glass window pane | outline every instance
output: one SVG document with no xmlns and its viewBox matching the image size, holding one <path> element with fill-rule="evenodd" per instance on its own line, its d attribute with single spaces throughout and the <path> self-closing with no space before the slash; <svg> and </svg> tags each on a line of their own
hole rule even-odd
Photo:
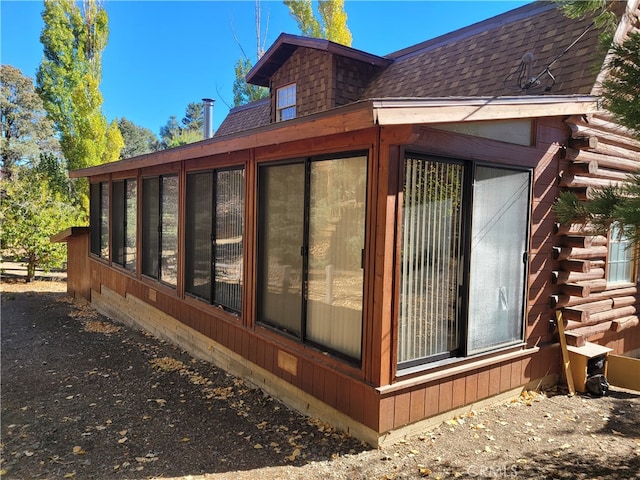
<svg viewBox="0 0 640 480">
<path fill-rule="evenodd" d="M 104 258 L 109 258 L 109 182 L 101 182 L 100 187 L 101 196 L 100 203 L 100 256 Z"/>
<path fill-rule="evenodd" d="M 211 265 L 213 206 L 213 180 L 211 171 L 205 173 L 191 174 L 187 176 L 186 207 L 186 216 L 185 289 L 190 293 L 206 300 L 210 300 L 211 294 Z"/>
<path fill-rule="evenodd" d="M 353 358 L 359 359 L 361 350 L 363 280 L 362 255 L 364 248 L 367 157 L 359 157 L 312 162 L 310 166 L 310 200 L 307 314 L 306 335 L 307 339 Z"/>
<path fill-rule="evenodd" d="M 292 119 L 296 117 L 296 84 L 293 84 L 277 89 L 276 94 L 277 114 L 276 112 L 277 121 L 280 121 Z"/>
<path fill-rule="evenodd" d="M 258 321 L 275 326 L 296 335 L 301 334 L 302 295 L 302 262 L 301 249 L 303 244 L 304 196 L 305 173 L 303 163 L 286 165 L 261 167 L 260 171 L 259 184 L 259 192 L 260 222 L 258 244 Z"/>
<path fill-rule="evenodd" d="M 523 330 L 524 300 L 526 265 L 523 258 L 527 250 L 530 173 L 485 167 L 477 167 L 474 184 L 471 241 L 469 302 L 468 353 L 475 353 L 522 340 Z"/>
<path fill-rule="evenodd" d="M 243 242 L 244 206 L 244 170 L 220 171 L 216 173 L 216 219 L 215 252 L 215 276 L 214 303 L 221 305 L 238 312 L 241 310 L 242 298 Z"/>
<path fill-rule="evenodd" d="M 160 280 L 174 286 L 177 284 L 177 257 L 178 235 L 178 177 L 174 175 L 162 177 L 161 194 L 162 198 L 161 203 L 161 237 Z"/>
<path fill-rule="evenodd" d="M 159 180 L 157 176 L 152 178 L 145 178 L 142 185 L 143 189 L 142 194 L 142 206 L 143 210 L 142 215 L 142 273 L 158 279 L 159 239 Z"/>
<path fill-rule="evenodd" d="M 619 224 L 614 223 L 611 227 L 609 242 L 609 248 L 607 262 L 607 283 L 628 283 L 633 282 L 634 258 L 634 252 L 631 239 L 625 235 Z"/>
<path fill-rule="evenodd" d="M 136 247 L 137 225 L 137 179 L 127 179 L 126 184 L 125 213 L 125 240 L 124 267 L 131 271 L 136 271 Z"/>
<path fill-rule="evenodd" d="M 460 328 L 458 316 L 458 301 L 459 266 L 461 261 L 460 244 L 462 212 L 463 165 L 420 159 L 406 159 L 404 177 L 400 299 L 398 363 L 403 363 L 445 354 L 458 349 L 460 341 Z"/>
<path fill-rule="evenodd" d="M 100 241 L 101 237 L 100 233 L 101 223 L 101 214 L 100 203 L 101 195 L 99 183 L 90 184 L 90 216 L 91 236 L 90 240 L 91 246 L 91 254 L 100 255 Z"/>
<path fill-rule="evenodd" d="M 124 247 L 125 225 L 125 220 L 124 185 L 124 181 L 113 181 L 112 186 L 113 191 L 112 208 L 112 261 L 120 265 L 124 265 Z"/>
</svg>

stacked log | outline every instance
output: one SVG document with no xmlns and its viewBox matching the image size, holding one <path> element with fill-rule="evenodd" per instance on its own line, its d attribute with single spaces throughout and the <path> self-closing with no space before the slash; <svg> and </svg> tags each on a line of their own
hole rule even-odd
<svg viewBox="0 0 640 480">
<path fill-rule="evenodd" d="M 557 224 L 554 229 L 557 240 L 552 256 L 557 262 L 557 269 L 552 272 L 552 282 L 557 285 L 556 292 L 550 299 L 550 306 L 554 309 L 561 309 L 566 323 L 565 329 L 568 344 L 577 346 L 640 325 L 640 287 L 636 284 L 608 285 L 606 270 L 609 238 L 579 224 L 565 225 Z M 595 115 L 590 117 L 571 117 L 565 121 L 572 135 L 563 158 L 569 162 L 559 176 L 559 185 L 574 193 L 581 199 L 591 198 L 595 190 L 608 185 L 621 186 L 630 174 L 640 172 L 640 141 L 633 139 L 628 130 L 616 124 L 606 115 Z"/>
</svg>

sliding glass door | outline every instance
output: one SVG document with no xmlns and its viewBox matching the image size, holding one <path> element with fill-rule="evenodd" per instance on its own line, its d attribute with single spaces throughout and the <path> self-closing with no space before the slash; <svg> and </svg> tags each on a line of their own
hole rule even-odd
<svg viewBox="0 0 640 480">
<path fill-rule="evenodd" d="M 398 365 L 403 368 L 451 357 L 468 356 L 522 341 L 524 324 L 531 172 L 409 154 L 405 159 L 402 211 L 400 293 L 398 328 Z"/>
<path fill-rule="evenodd" d="M 366 201 L 367 156 L 361 155 L 334 158 L 304 159 L 295 163 L 261 166 L 259 181 L 260 223 L 258 243 L 258 267 L 259 273 L 258 302 L 258 321 L 288 333 L 304 341 L 352 359 L 360 359 L 362 331 L 363 266 Z"/>
</svg>

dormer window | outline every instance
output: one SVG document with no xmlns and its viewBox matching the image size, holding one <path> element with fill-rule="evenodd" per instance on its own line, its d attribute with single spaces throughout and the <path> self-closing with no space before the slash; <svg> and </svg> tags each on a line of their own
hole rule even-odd
<svg viewBox="0 0 640 480">
<path fill-rule="evenodd" d="M 277 107 L 276 116 L 276 121 L 290 120 L 296 117 L 296 84 L 294 83 L 277 89 L 276 94 L 276 103 Z"/>
</svg>

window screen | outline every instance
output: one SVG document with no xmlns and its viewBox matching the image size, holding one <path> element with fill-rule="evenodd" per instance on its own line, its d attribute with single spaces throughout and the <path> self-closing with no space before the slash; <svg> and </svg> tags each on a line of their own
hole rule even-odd
<svg viewBox="0 0 640 480">
<path fill-rule="evenodd" d="M 157 177 L 143 179 L 142 188 L 142 273 L 146 275 L 157 279 L 159 275 L 159 227 L 160 223 L 159 198 L 159 181 Z"/>
</svg>

